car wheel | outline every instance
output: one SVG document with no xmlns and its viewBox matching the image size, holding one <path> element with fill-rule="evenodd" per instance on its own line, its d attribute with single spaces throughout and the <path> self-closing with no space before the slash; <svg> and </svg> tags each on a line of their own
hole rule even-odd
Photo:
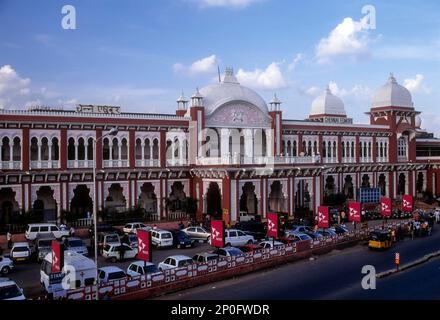
<svg viewBox="0 0 440 320">
<path fill-rule="evenodd" d="M 6 266 L 1 269 L 1 274 L 5 275 L 9 274 L 11 270 L 10 269 L 8 266 Z"/>
<path fill-rule="evenodd" d="M 253 242 L 254 241 L 250 240 L 246 243 L 249 245 L 249 244 L 253 244 Z"/>
<path fill-rule="evenodd" d="M 231 245 L 231 243 L 227 243 L 226 246 L 226 247 L 230 247 Z"/>
<path fill-rule="evenodd" d="M 112 263 L 116 263 L 117 262 L 117 258 L 116 257 L 112 257 L 111 260 Z"/>
</svg>

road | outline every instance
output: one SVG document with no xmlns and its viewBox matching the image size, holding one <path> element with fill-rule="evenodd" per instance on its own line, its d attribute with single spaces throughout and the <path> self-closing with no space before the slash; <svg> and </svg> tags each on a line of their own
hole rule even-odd
<svg viewBox="0 0 440 320">
<path fill-rule="evenodd" d="M 399 251 L 402 264 L 413 261 L 427 254 L 440 249 L 440 225 L 436 225 L 433 235 L 425 238 L 405 239 L 390 250 L 382 252 L 372 251 L 365 246 L 360 245 L 341 251 L 334 251 L 326 255 L 316 256 L 314 260 L 304 260 L 289 264 L 270 270 L 262 271 L 233 279 L 215 283 L 160 297 L 158 299 L 201 300 L 251 300 L 266 299 L 270 300 L 305 299 L 429 299 L 440 298 L 440 258 L 398 274 L 377 280 L 375 290 L 363 290 L 361 286 L 362 277 L 361 270 L 364 265 L 372 265 L 379 272 L 394 268 L 394 254 Z"/>
</svg>

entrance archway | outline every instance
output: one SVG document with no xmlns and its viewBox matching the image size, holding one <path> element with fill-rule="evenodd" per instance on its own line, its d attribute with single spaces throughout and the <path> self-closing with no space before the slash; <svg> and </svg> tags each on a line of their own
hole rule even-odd
<svg viewBox="0 0 440 320">
<path fill-rule="evenodd" d="M 123 193 L 123 187 L 118 183 L 114 184 L 112 184 L 108 190 L 108 195 L 106 199 L 105 200 L 105 207 L 108 211 L 110 213 L 120 213 L 125 211 L 126 209 L 126 199 Z"/>
<path fill-rule="evenodd" d="M 33 204 L 33 214 L 41 219 L 46 222 L 51 221 L 57 221 L 57 203 L 54 197 L 54 190 L 49 186 L 41 186 L 37 192 L 37 198 Z"/>
<path fill-rule="evenodd" d="M 251 214 L 255 215 L 259 213 L 257 212 L 258 206 L 258 201 L 257 197 L 255 193 L 255 187 L 252 182 L 246 182 L 243 187 L 242 189 L 243 193 L 240 199 L 240 211 L 242 212 L 246 212 L 247 214 Z"/>
<path fill-rule="evenodd" d="M 284 196 L 282 190 L 282 185 L 280 181 L 274 181 L 271 185 L 271 190 L 269 196 L 268 207 L 269 205 L 268 210 L 274 212 L 285 212 L 284 199 L 285 201 Z"/>
<path fill-rule="evenodd" d="M 326 180 L 324 191 L 326 197 L 327 195 L 327 197 L 336 193 L 336 189 L 335 180 L 333 176 L 328 176 L 326 179 Z"/>
<path fill-rule="evenodd" d="M 384 174 L 380 174 L 379 176 L 378 183 L 378 189 L 379 187 L 381 191 L 381 195 L 384 196 L 386 195 L 386 178 Z"/>
<path fill-rule="evenodd" d="M 153 184 L 151 183 L 144 183 L 141 187 L 141 192 L 139 196 L 138 202 L 138 206 L 143 209 L 145 214 L 148 216 L 152 215 L 157 213 L 157 197 L 154 191 L 155 189 Z"/>
<path fill-rule="evenodd" d="M 401 173 L 398 178 L 398 185 L 397 192 L 398 190 L 398 195 L 404 195 L 406 192 L 406 177 L 404 173 Z"/>
<path fill-rule="evenodd" d="M 344 194 L 347 198 L 348 199 L 353 199 L 354 197 L 354 188 L 353 184 L 352 177 L 351 175 L 347 175 L 344 180 L 344 184 L 343 189 Z"/>
<path fill-rule="evenodd" d="M 0 226 L 4 226 L 8 224 L 14 223 L 15 218 L 18 216 L 19 210 L 19 205 L 15 198 L 16 193 L 14 192 L 12 188 L 1 188 L 0 191 Z"/>
<path fill-rule="evenodd" d="M 172 212 L 185 211 L 186 195 L 184 191 L 184 185 L 179 181 L 175 181 L 171 187 L 171 192 L 169 195 L 167 202 L 167 208 Z"/>
<path fill-rule="evenodd" d="M 312 205 L 312 201 L 310 191 L 310 186 L 307 180 L 299 180 L 296 186 L 295 199 L 295 219 L 302 219 L 307 217 L 310 218 L 312 217 L 312 210 L 311 212 Z"/>
<path fill-rule="evenodd" d="M 71 201 L 70 211 L 71 215 L 77 218 L 87 218 L 87 212 L 92 213 L 93 209 L 93 201 L 90 195 L 90 189 L 85 185 L 78 185 L 74 190 L 74 196 Z"/>
<path fill-rule="evenodd" d="M 206 196 L 206 205 L 207 211 L 206 213 L 210 215 L 212 218 L 217 219 L 222 219 L 222 211 L 221 194 L 219 185 L 215 182 L 211 182 L 209 185 Z"/>
<path fill-rule="evenodd" d="M 370 182 L 370 178 L 368 174 L 364 174 L 362 177 L 362 185 L 360 185 L 364 188 L 370 188 L 371 186 Z"/>
</svg>

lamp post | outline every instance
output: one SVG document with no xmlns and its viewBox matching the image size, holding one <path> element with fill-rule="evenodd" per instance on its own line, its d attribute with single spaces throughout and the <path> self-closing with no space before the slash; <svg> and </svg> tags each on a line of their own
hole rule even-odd
<svg viewBox="0 0 440 320">
<path fill-rule="evenodd" d="M 97 154 L 96 150 L 97 142 L 101 140 L 107 136 L 116 136 L 118 133 L 118 128 L 114 126 L 109 132 L 102 136 L 97 139 L 93 137 L 93 185 L 94 191 L 93 212 L 94 234 L 94 256 L 95 258 L 96 278 L 95 282 L 96 286 L 96 300 L 99 300 L 99 294 L 98 289 L 99 291 L 98 274 L 98 251 L 97 228 L 97 199 L 96 176 L 96 172 Z"/>
</svg>

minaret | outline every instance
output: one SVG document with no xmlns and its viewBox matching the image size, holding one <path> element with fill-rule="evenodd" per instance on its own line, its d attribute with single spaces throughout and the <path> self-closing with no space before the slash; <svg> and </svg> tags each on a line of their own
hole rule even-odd
<svg viewBox="0 0 440 320">
<path fill-rule="evenodd" d="M 276 94 L 274 94 L 274 96 L 272 100 L 269 104 L 270 104 L 270 108 L 269 115 L 271 117 L 272 121 L 272 126 L 274 141 L 273 149 L 274 151 L 274 155 L 280 155 L 282 151 L 281 149 L 282 141 L 282 118 L 281 103 L 282 103 L 278 98 Z"/>
<path fill-rule="evenodd" d="M 181 96 L 178 98 L 177 102 L 177 106 L 176 115 L 179 116 L 183 116 L 185 115 L 187 111 L 188 101 L 183 92 L 182 92 Z"/>
<path fill-rule="evenodd" d="M 278 98 L 275 92 L 273 99 L 269 104 L 270 104 L 270 111 L 281 111 L 281 103 L 282 103 Z"/>
<path fill-rule="evenodd" d="M 191 107 L 203 107 L 203 97 L 200 93 L 198 88 L 196 88 L 196 91 L 191 98 Z"/>
</svg>

